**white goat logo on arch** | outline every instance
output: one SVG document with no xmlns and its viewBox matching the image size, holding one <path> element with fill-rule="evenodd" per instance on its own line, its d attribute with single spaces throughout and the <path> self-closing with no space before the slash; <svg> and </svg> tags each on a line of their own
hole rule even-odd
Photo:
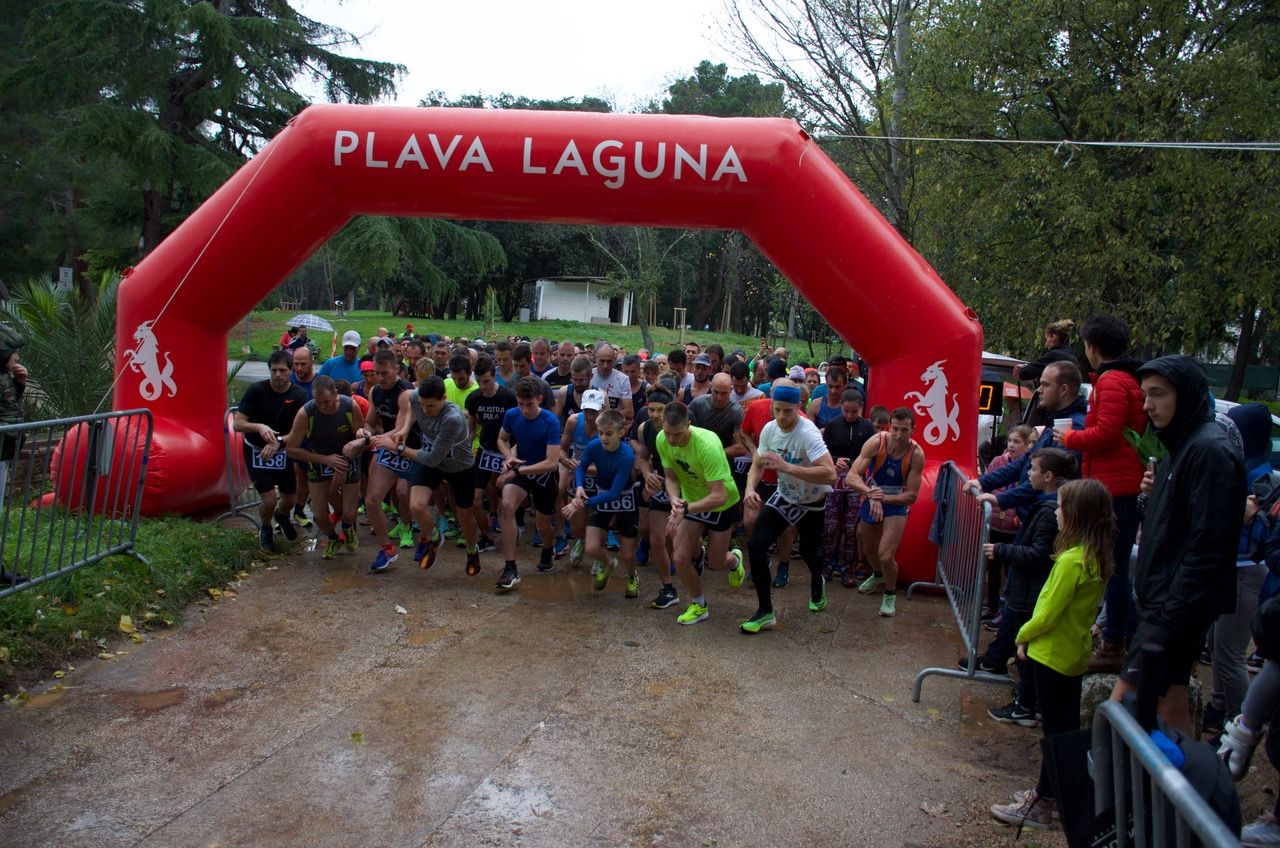
<svg viewBox="0 0 1280 848">
<path fill-rule="evenodd" d="M 160 366 L 158 342 L 152 328 L 154 321 L 146 321 L 139 325 L 133 337 L 138 346 L 134 349 L 125 351 L 123 355 L 130 370 L 142 373 L 143 377 L 139 387 L 139 393 L 145 400 L 152 401 L 160 397 L 163 388 L 171 396 L 177 396 L 177 386 L 172 377 L 174 367 L 168 352 L 164 352 L 165 364 L 162 370 Z"/>
<path fill-rule="evenodd" d="M 926 426 L 923 433 L 925 441 L 932 445 L 938 445 L 945 441 L 949 430 L 951 439 L 958 439 L 960 434 L 958 422 L 959 406 L 957 393 L 950 393 L 951 405 L 948 409 L 948 381 L 942 367 L 947 360 L 940 360 L 930 365 L 920 377 L 926 388 L 925 392 L 908 392 L 903 398 L 909 401 L 914 397 L 913 409 L 916 414 L 927 414 L 931 420 Z"/>
</svg>

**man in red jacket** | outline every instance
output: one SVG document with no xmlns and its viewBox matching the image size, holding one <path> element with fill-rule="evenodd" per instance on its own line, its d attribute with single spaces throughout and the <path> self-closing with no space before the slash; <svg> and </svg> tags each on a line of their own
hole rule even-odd
<svg viewBox="0 0 1280 848">
<path fill-rule="evenodd" d="M 1125 655 L 1124 642 L 1133 632 L 1136 621 L 1129 564 L 1140 521 L 1137 501 L 1145 466 L 1123 434 L 1127 427 L 1140 434 L 1146 430 L 1147 420 L 1137 374 L 1140 363 L 1126 356 L 1130 338 L 1128 325 L 1120 318 L 1100 313 L 1086 320 L 1080 330 L 1092 370 L 1092 388 L 1084 430 L 1071 430 L 1056 434 L 1056 442 L 1082 454 L 1082 476 L 1103 482 L 1111 495 L 1117 520 L 1114 554 L 1115 570 L 1105 590 L 1106 618 L 1101 641 L 1090 660 L 1089 672 L 1118 672 Z"/>
</svg>

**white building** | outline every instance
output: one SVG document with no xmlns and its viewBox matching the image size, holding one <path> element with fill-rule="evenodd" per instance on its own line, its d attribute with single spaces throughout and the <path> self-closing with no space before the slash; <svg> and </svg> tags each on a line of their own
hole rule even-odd
<svg viewBox="0 0 1280 848">
<path fill-rule="evenodd" d="M 629 324 L 631 320 L 632 294 L 611 298 L 606 295 L 606 280 L 595 277 L 558 277 L 540 279 L 524 286 L 521 306 L 528 309 L 530 320 L 555 319 L 593 323 L 608 323 Z"/>
</svg>

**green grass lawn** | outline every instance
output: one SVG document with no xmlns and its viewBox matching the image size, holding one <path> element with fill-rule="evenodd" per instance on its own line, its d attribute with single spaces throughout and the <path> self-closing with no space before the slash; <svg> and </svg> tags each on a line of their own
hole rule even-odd
<svg viewBox="0 0 1280 848">
<path fill-rule="evenodd" d="M 512 334 L 534 338 L 542 336 L 554 341 L 572 341 L 579 344 L 594 343 L 602 340 L 634 352 L 642 346 L 640 330 L 637 326 L 604 325 L 562 320 L 546 320 L 526 323 L 495 323 L 493 335 L 485 340 L 505 338 Z M 312 313 L 330 322 L 339 336 L 348 330 L 356 330 L 365 340 L 381 326 L 398 336 L 404 332 L 406 323 L 412 323 L 417 334 L 433 333 L 456 337 L 474 338 L 482 334 L 483 322 L 392 318 L 387 312 L 368 310 L 351 312 L 341 318 L 325 312 Z M 249 359 L 265 360 L 286 328 L 285 322 L 292 314 L 269 311 L 255 311 L 248 316 Z M 738 346 L 750 354 L 758 350 L 759 338 L 738 334 L 685 330 L 685 339 L 705 344 L 717 341 L 729 351 Z M 654 326 L 652 333 L 655 345 L 663 352 L 679 344 L 680 332 Z M 239 359 L 245 355 L 245 322 L 242 321 L 231 334 L 228 347 L 228 358 Z M 312 331 L 311 336 L 320 348 L 321 358 L 328 356 L 333 334 Z M 802 359 L 809 355 L 805 342 L 792 341 L 788 345 Z M 825 346 L 815 344 L 815 355 L 819 360 L 827 357 Z"/>
<path fill-rule="evenodd" d="M 97 662 L 111 641 L 122 638 L 145 642 L 149 630 L 168 627 L 178 623 L 187 604 L 226 592 L 262 555 L 248 532 L 182 518 L 141 519 L 136 549 L 150 560 L 150 566 L 128 556 L 116 556 L 0 600 L 0 692 L 21 697 L 20 687 L 47 675 L 74 661 Z"/>
</svg>

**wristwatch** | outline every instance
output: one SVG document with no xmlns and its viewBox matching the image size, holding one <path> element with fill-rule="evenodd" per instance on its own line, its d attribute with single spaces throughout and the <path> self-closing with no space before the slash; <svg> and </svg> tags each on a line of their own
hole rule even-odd
<svg viewBox="0 0 1280 848">
<path fill-rule="evenodd" d="M 402 456 L 405 450 L 405 444 L 401 443 L 403 444 L 398 445 L 397 450 L 397 454 Z"/>
</svg>

